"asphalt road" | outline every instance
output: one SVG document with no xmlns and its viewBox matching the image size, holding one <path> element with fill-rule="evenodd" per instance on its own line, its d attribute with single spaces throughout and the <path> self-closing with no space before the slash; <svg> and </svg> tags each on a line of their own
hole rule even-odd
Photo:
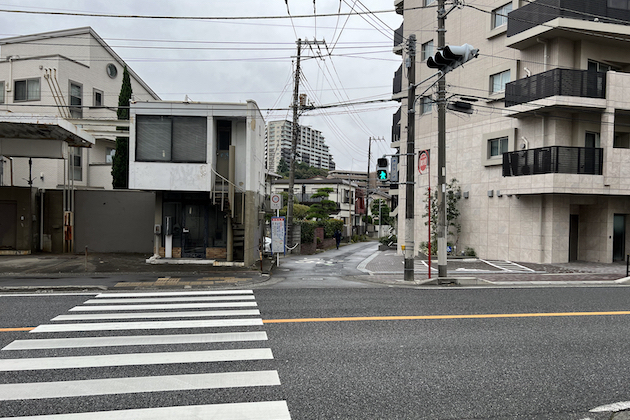
<svg viewBox="0 0 630 420">
<path fill-rule="evenodd" d="M 425 289 L 334 287 L 256 289 L 249 300 L 231 296 L 230 301 L 256 303 L 261 316 L 203 316 L 192 313 L 229 308 L 205 308 L 198 294 L 187 308 L 113 310 L 110 298 L 126 299 L 122 305 L 175 304 L 145 302 L 161 296 L 81 295 L 55 294 L 30 296 L 0 295 L 0 363 L 0 417 L 167 407 L 179 407 L 273 401 L 274 418 L 281 418 L 285 406 L 293 419 L 609 419 L 612 413 L 588 413 L 591 409 L 613 403 L 630 401 L 630 321 L 629 288 Z M 5 347 L 28 339 L 47 346 L 45 339 L 91 337 L 128 340 L 125 345 L 112 343 L 87 347 L 10 350 Z M 181 352 L 203 352 L 228 349 L 228 360 L 248 350 L 270 349 L 272 356 L 251 356 L 254 360 L 211 361 L 185 353 L 183 362 L 173 358 Z M 266 334 L 267 340 L 207 342 L 178 342 L 182 336 L 236 332 Z M 231 319 L 263 319 L 263 324 L 225 327 L 177 326 L 168 322 Z M 222 384 L 216 389 L 214 373 L 247 372 L 263 383 L 227 385 L 232 379 L 218 378 Z M 137 313 L 134 319 L 97 319 L 85 320 L 51 319 L 59 315 L 101 314 L 108 317 L 120 313 Z M 166 321 L 160 328 L 144 325 L 80 331 L 106 322 L 134 323 Z M 68 356 L 89 356 L 83 367 L 46 368 Z M 96 356 L 122 354 L 128 365 L 95 366 Z M 103 396 L 108 383 L 91 381 L 118 378 L 149 378 L 141 384 L 118 383 Z M 176 337 L 172 343 L 131 345 L 134 339 L 168 335 Z M 245 406 L 229 404 L 218 418 L 235 419 Z M 73 395 L 42 398 L 46 392 L 57 392 L 69 384 Z M 154 315 L 178 311 L 192 312 L 172 318 L 154 319 Z M 67 324 L 78 331 L 49 331 L 47 326 Z M 39 326 L 43 331 L 12 331 L 8 329 Z M 98 395 L 83 395 L 94 386 Z M 120 412 L 103 416 L 120 419 Z M 46 388 L 46 383 L 54 383 L 52 391 Z M 254 412 L 263 415 L 262 405 Z M 195 418 L 189 413 L 177 417 Z M 139 362 L 132 359 L 142 352 Z"/>
</svg>

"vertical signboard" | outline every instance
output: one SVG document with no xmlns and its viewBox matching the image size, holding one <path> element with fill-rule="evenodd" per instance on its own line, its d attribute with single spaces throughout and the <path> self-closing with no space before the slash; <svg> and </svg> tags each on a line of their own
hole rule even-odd
<svg viewBox="0 0 630 420">
<path fill-rule="evenodd" d="M 271 226 L 272 248 L 272 253 L 284 253 L 285 249 L 285 217 L 271 217 Z"/>
</svg>

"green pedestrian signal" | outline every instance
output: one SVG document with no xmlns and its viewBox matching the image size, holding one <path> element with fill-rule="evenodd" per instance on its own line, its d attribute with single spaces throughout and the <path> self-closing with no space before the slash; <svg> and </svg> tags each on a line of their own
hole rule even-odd
<svg viewBox="0 0 630 420">
<path fill-rule="evenodd" d="M 389 179 L 388 171 L 389 167 L 389 163 L 387 159 L 388 158 L 380 158 L 378 159 L 377 160 L 377 177 L 378 181 L 388 181 Z"/>
</svg>

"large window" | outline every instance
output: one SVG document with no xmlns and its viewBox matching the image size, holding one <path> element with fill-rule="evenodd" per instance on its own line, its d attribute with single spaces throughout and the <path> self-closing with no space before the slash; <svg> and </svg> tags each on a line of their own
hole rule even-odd
<svg viewBox="0 0 630 420">
<path fill-rule="evenodd" d="M 422 44 L 421 49 L 421 60 L 424 61 L 428 59 L 429 57 L 433 56 L 434 47 L 433 40 L 432 40 Z"/>
<path fill-rule="evenodd" d="M 507 4 L 492 11 L 492 29 L 496 28 L 503 25 L 506 25 L 508 21 L 508 16 L 507 18 L 508 13 L 512 11 L 512 4 L 511 2 Z"/>
<path fill-rule="evenodd" d="M 488 140 L 488 156 L 489 158 L 502 156 L 503 153 L 508 152 L 508 136 L 504 137 L 496 138 Z"/>
<path fill-rule="evenodd" d="M 206 152 L 207 148 L 207 117 L 189 117 L 157 116 L 137 115 L 136 120 L 136 161 L 176 162 L 185 163 L 203 163 L 207 162 Z"/>
<path fill-rule="evenodd" d="M 495 74 L 490 76 L 490 93 L 501 93 L 505 91 L 505 85 L 510 82 L 510 70 L 507 70 L 500 73 Z"/>
<path fill-rule="evenodd" d="M 70 82 L 69 88 L 70 108 L 71 118 L 82 118 L 82 85 L 74 82 Z"/>
<path fill-rule="evenodd" d="M 16 80 L 14 83 L 14 102 L 27 101 L 35 101 L 40 100 L 41 96 L 40 87 L 40 78 L 34 78 L 32 79 Z"/>
<path fill-rule="evenodd" d="M 436 2 L 438 0 L 424 0 L 424 5 L 427 6 L 428 6 Z"/>
<path fill-rule="evenodd" d="M 2 104 L 5 102 L 4 97 L 4 91 L 5 93 L 4 85 L 4 81 L 0 81 L 0 104 Z"/>
</svg>

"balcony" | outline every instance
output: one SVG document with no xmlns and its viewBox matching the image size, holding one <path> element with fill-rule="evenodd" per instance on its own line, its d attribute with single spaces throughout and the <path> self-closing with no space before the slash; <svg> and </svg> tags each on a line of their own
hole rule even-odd
<svg viewBox="0 0 630 420">
<path fill-rule="evenodd" d="M 505 106 L 510 107 L 543 99 L 557 96 L 602 99 L 606 99 L 606 80 L 607 74 L 585 70 L 562 69 L 557 68 L 508 83 L 505 90 Z M 581 100 L 576 102 L 574 106 L 592 106 L 599 107 L 599 105 L 593 104 Z M 564 103 L 559 105 L 571 105 L 571 103 Z M 555 103 L 551 102 L 546 106 L 551 106 Z"/>
<path fill-rule="evenodd" d="M 511 37 L 551 21 L 558 18 L 566 18 L 575 20 L 592 21 L 594 16 L 598 17 L 597 23 L 614 23 L 619 24 L 620 21 L 630 21 L 630 11 L 608 7 L 606 0 L 592 0 L 586 1 L 564 0 L 537 0 L 521 7 L 509 13 L 508 20 L 507 36 Z"/>
<path fill-rule="evenodd" d="M 403 93 L 402 89 L 403 69 L 402 63 L 401 65 L 395 73 L 393 80 L 393 88 L 392 92 L 393 94 L 392 99 L 395 100 L 400 101 L 401 99 L 406 97 L 406 89 Z"/>
<path fill-rule="evenodd" d="M 402 53 L 404 48 L 403 27 L 403 23 L 399 28 L 394 31 L 393 52 L 398 55 L 402 55 Z"/>
<path fill-rule="evenodd" d="M 548 174 L 602 175 L 603 161 L 603 148 L 597 148 L 571 147 L 560 146 L 552 146 L 547 147 L 511 152 L 503 153 L 503 176 L 507 177 Z"/>
</svg>

